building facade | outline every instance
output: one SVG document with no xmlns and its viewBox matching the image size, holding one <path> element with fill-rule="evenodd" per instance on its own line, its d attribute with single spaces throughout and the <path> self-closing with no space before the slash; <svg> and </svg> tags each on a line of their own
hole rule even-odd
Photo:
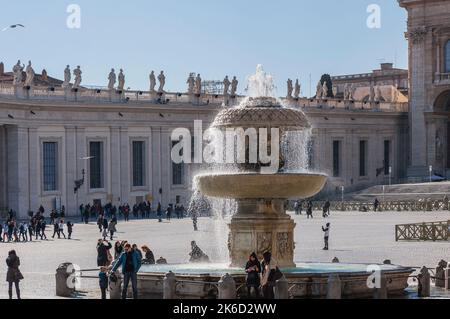
<svg viewBox="0 0 450 319">
<path fill-rule="evenodd" d="M 399 0 L 399 5 L 408 11 L 408 28 L 406 34 L 409 43 L 410 99 L 409 119 L 410 133 L 410 147 L 408 176 L 412 179 L 426 176 L 430 170 L 446 176 L 450 168 L 450 157 L 448 151 L 450 147 L 450 127 L 449 123 L 450 107 L 450 21 L 448 17 L 450 10 L 450 0 Z"/>
</svg>

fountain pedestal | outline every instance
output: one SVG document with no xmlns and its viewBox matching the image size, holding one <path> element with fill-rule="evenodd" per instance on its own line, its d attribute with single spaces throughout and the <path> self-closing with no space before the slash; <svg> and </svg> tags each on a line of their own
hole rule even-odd
<svg viewBox="0 0 450 319">
<path fill-rule="evenodd" d="M 273 200 L 240 199 L 237 204 L 238 205 L 237 212 L 232 219 L 230 224 L 229 245 L 231 264 L 232 267 L 243 267 L 248 260 L 248 256 L 254 251 L 261 260 L 265 252 L 271 252 L 279 267 L 284 268 L 290 268 L 295 267 L 294 258 L 294 233 L 295 223 L 286 212 L 284 205 L 284 200 L 271 199 Z"/>
</svg>

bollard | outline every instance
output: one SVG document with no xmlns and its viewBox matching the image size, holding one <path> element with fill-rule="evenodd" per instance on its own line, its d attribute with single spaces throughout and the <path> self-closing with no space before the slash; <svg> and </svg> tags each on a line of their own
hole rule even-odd
<svg viewBox="0 0 450 319">
<path fill-rule="evenodd" d="M 275 286 L 275 299 L 285 299 L 283 300 L 289 299 L 289 289 L 288 282 L 284 275 L 280 279 L 276 281 Z"/>
<path fill-rule="evenodd" d="M 176 279 L 175 274 L 171 271 L 168 272 L 163 280 L 163 299 L 175 299 L 176 297 Z"/>
<path fill-rule="evenodd" d="M 74 268 L 72 263 L 66 262 L 67 263 L 60 264 L 56 270 L 55 278 L 56 280 L 56 296 L 61 297 L 71 297 L 75 290 L 75 285 L 71 281 L 71 276 Z M 74 277 L 72 280 L 77 280 Z"/>
<path fill-rule="evenodd" d="M 236 299 L 236 286 L 235 281 L 232 276 L 231 277 L 228 273 L 223 276 L 222 277 L 218 283 L 218 290 L 219 294 L 218 295 L 218 299 Z"/>
<path fill-rule="evenodd" d="M 445 269 L 445 288 L 446 290 L 450 290 L 450 269 Z"/>
<path fill-rule="evenodd" d="M 435 270 L 435 286 L 437 287 L 444 288 L 445 286 L 445 271 L 447 267 L 448 263 L 444 260 L 441 260 Z"/>
<path fill-rule="evenodd" d="M 117 271 L 109 276 L 109 283 L 110 299 L 121 299 L 122 290 L 121 286 L 122 282 L 122 277 L 121 272 Z"/>
<path fill-rule="evenodd" d="M 425 266 L 420 270 L 420 274 L 418 276 L 419 285 L 418 288 L 418 296 L 423 298 L 430 297 L 431 293 L 431 277 L 429 272 L 427 268 Z"/>
<path fill-rule="evenodd" d="M 383 273 L 381 273 L 380 282 L 380 286 L 379 288 L 375 288 L 374 293 L 374 299 L 388 299 L 387 280 L 386 275 Z"/>
<path fill-rule="evenodd" d="M 327 287 L 327 299 L 341 299 L 342 297 L 342 288 L 341 281 L 338 274 L 330 274 L 328 278 Z"/>
</svg>

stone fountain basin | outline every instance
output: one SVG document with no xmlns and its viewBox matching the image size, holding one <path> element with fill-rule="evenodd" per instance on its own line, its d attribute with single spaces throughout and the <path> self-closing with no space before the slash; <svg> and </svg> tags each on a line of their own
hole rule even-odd
<svg viewBox="0 0 450 319">
<path fill-rule="evenodd" d="M 205 195 L 213 197 L 240 199 L 262 199 L 260 198 L 273 199 L 309 198 L 320 192 L 324 187 L 327 180 L 327 176 L 322 174 L 298 173 L 285 173 L 269 174 L 247 173 L 237 173 L 235 174 L 204 174 L 196 176 L 195 179 L 200 191 Z"/>
<path fill-rule="evenodd" d="M 160 299 L 163 295 L 163 279 L 170 270 L 175 274 L 177 282 L 177 298 L 182 299 L 194 299 L 217 298 L 217 283 L 224 274 L 228 273 L 234 278 L 237 287 L 241 287 L 237 290 L 238 298 L 245 298 L 246 294 L 245 280 L 246 276 L 243 268 L 231 268 L 224 264 L 184 264 L 172 265 L 143 265 L 138 275 L 138 287 L 141 299 Z M 367 287 L 367 278 L 372 274 L 368 270 L 368 264 L 320 263 L 297 263 L 296 268 L 287 268 L 282 270 L 291 288 L 290 293 L 293 298 L 325 298 L 327 294 L 328 277 L 332 274 L 338 275 L 342 283 L 342 294 L 344 298 L 372 298 L 374 290 Z M 405 295 L 405 290 L 408 286 L 408 278 L 415 269 L 394 265 L 378 265 L 387 279 L 387 289 L 390 297 L 401 297 Z"/>
</svg>

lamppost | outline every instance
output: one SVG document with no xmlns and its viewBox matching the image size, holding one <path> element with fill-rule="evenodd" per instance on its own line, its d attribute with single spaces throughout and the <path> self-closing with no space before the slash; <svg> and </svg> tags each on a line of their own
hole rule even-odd
<svg viewBox="0 0 450 319">
<path fill-rule="evenodd" d="M 345 190 L 344 186 L 341 186 L 341 203 L 342 211 L 344 211 L 344 190 Z"/>
<path fill-rule="evenodd" d="M 429 178 L 430 184 L 432 181 L 432 175 L 433 167 L 431 164 L 429 167 Z"/>
<path fill-rule="evenodd" d="M 389 186 L 391 186 L 392 171 L 392 166 L 389 166 Z"/>
<path fill-rule="evenodd" d="M 385 185 L 382 186 L 383 196 L 383 203 L 385 200 Z"/>
</svg>

